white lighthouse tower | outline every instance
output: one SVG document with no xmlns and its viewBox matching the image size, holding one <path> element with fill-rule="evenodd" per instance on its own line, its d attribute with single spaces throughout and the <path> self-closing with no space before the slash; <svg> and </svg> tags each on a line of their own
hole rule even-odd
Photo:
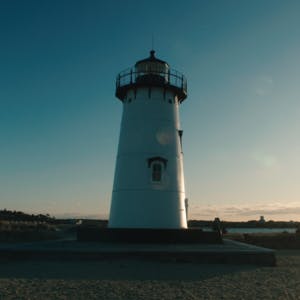
<svg viewBox="0 0 300 300">
<path fill-rule="evenodd" d="M 181 229 L 187 228 L 182 145 L 182 132 L 179 117 L 179 106 L 187 96 L 187 83 L 185 77 L 177 71 L 171 69 L 167 63 L 155 57 L 155 51 L 151 50 L 149 57 L 136 63 L 134 67 L 122 72 L 117 76 L 116 89 L 116 97 L 122 101 L 123 107 L 123 113 L 121 125 L 112 196 L 109 223 L 109 228 L 126 228 Z"/>
</svg>

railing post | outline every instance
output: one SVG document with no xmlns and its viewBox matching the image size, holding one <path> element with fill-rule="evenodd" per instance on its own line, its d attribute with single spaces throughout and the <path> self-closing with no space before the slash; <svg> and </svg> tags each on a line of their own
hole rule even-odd
<svg viewBox="0 0 300 300">
<path fill-rule="evenodd" d="M 132 84 L 132 68 L 130 71 L 130 84 Z"/>
<path fill-rule="evenodd" d="M 168 84 L 170 84 L 170 69 L 168 69 L 168 75 L 167 80 L 168 78 Z"/>
</svg>

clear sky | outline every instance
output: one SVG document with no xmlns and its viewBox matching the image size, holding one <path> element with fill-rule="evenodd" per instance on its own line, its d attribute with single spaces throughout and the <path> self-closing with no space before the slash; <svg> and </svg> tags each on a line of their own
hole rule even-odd
<svg viewBox="0 0 300 300">
<path fill-rule="evenodd" d="M 216 216 L 228 220 L 258 219 L 261 214 L 268 220 L 300 220 L 300 1 L 284 0 L 155 1 L 77 1 L 65 0 L 31 1 L 1 0 L 0 5 L 0 207 L 34 213 L 49 213 L 56 216 L 77 215 L 107 217 L 109 209 L 122 108 L 122 104 L 114 97 L 115 77 L 118 72 L 133 65 L 138 60 L 147 57 L 151 48 L 152 35 L 157 56 L 185 74 L 188 80 L 188 99 L 180 106 L 183 132 L 186 191 L 190 206 L 190 218 L 211 219 Z"/>
</svg>

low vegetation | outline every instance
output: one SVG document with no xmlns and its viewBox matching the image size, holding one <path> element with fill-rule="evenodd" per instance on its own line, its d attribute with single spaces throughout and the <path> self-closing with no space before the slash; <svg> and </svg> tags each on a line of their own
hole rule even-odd
<svg viewBox="0 0 300 300">
<path fill-rule="evenodd" d="M 224 235 L 224 238 L 230 239 L 262 247 L 279 250 L 280 249 L 300 249 L 300 232 L 298 231 L 295 233 L 282 232 L 280 233 L 254 233 L 248 234 L 236 233 L 228 234 Z"/>
<path fill-rule="evenodd" d="M 33 241 L 48 240 L 60 238 L 61 234 L 61 229 L 58 225 L 55 219 L 49 215 L 44 215 L 40 214 L 36 215 L 30 214 L 26 214 L 22 212 L 5 210 L 0 210 L 0 242 L 10 242 Z"/>
</svg>

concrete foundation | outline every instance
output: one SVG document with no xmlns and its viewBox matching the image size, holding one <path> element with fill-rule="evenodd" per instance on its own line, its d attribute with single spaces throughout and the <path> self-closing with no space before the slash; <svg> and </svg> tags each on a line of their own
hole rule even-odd
<svg viewBox="0 0 300 300">
<path fill-rule="evenodd" d="M 169 244 L 167 243 L 177 244 L 184 243 L 219 244 L 223 243 L 220 232 L 214 231 L 209 232 L 194 228 L 184 229 L 156 229 L 134 228 L 102 228 L 95 226 L 81 226 L 77 228 L 77 241 L 89 242 L 93 241 L 104 242 L 134 243 L 154 243 Z"/>
</svg>

